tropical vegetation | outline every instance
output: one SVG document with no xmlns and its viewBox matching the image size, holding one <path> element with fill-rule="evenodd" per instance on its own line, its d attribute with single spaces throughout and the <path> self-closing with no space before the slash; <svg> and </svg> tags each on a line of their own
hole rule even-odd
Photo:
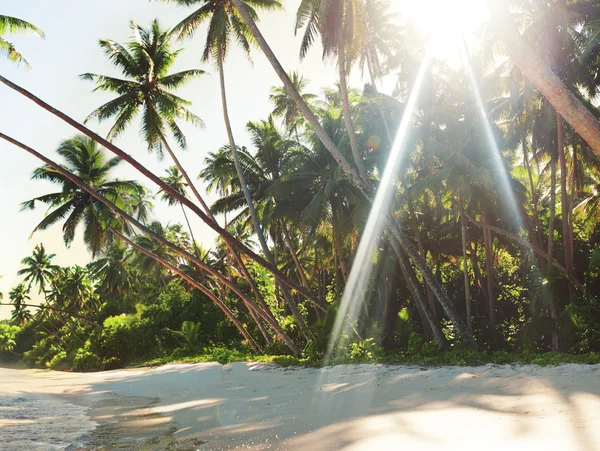
<svg viewBox="0 0 600 451">
<path fill-rule="evenodd" d="M 0 75 L 1 81 L 77 129 L 57 147 L 55 160 L 0 132 L 0 137 L 43 161 L 31 179 L 51 181 L 58 189 L 22 203 L 27 210 L 44 203 L 48 213 L 33 232 L 61 225 L 66 247 L 82 236 L 91 258 L 86 266 L 59 267 L 41 242 L 21 263 L 21 280 L 3 302 L 13 307 L 12 318 L 0 324 L 0 351 L 6 359 L 21 359 L 30 365 L 81 370 L 106 369 L 149 361 L 263 358 L 266 354 L 290 356 L 287 362 L 358 361 L 417 361 L 434 363 L 598 361 L 600 340 L 600 111 L 597 107 L 600 56 L 599 7 L 592 0 L 491 2 L 495 12 L 483 32 L 481 45 L 465 49 L 465 64 L 457 68 L 427 55 L 421 34 L 397 14 L 388 0 L 300 1 L 295 31 L 301 35 L 300 59 L 320 40 L 324 58 L 335 57 L 338 83 L 312 93 L 309 78 L 297 71 L 286 73 L 260 32 L 260 16 L 265 10 L 275 14 L 281 5 L 273 0 L 172 1 L 189 9 L 181 22 L 166 30 L 155 20 L 147 27 L 131 22 L 132 39 L 122 45 L 106 38 L 98 42 L 119 74 L 80 76 L 114 96 L 86 118 L 113 123 L 105 138 Z M 222 148 L 204 150 L 202 167 L 184 167 L 174 151 L 188 148 L 180 123 L 203 126 L 191 103 L 176 93 L 187 82 L 202 91 L 210 82 L 201 69 L 172 70 L 183 46 L 205 22 L 202 61 L 216 63 L 225 129 Z M 271 88 L 272 113 L 266 117 L 247 117 L 248 147 L 237 145 L 230 123 L 225 74 L 227 57 L 236 43 L 248 57 L 258 48 L 264 52 L 282 83 Z M 114 143 L 137 118 L 147 150 L 170 156 L 163 169 L 155 174 Z M 156 216 L 153 207 L 159 200 L 183 212 L 184 225 Z M 145 177 L 144 182 L 114 178 L 114 168 L 130 164 Z M 197 218 L 219 235 L 215 242 L 202 241 L 190 218 Z M 384 174 L 399 151 L 402 165 L 389 178 Z M 350 85 L 350 73 L 364 76 L 362 89 Z M 394 91 L 383 92 L 381 80 L 396 80 Z M 375 240 L 369 235 L 372 221 L 380 224 Z M 0 15 L 0 47 L 7 29 Z M 210 206 L 204 192 L 219 197 Z"/>
</svg>

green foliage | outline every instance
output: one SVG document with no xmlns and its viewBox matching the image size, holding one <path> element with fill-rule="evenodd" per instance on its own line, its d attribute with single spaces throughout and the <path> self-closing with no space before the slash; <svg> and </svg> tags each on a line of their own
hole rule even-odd
<svg viewBox="0 0 600 451">
<path fill-rule="evenodd" d="M 17 335 L 21 332 L 21 328 L 17 326 L 8 324 L 4 322 L 0 322 L 0 353 L 13 350 L 17 343 Z"/>
</svg>

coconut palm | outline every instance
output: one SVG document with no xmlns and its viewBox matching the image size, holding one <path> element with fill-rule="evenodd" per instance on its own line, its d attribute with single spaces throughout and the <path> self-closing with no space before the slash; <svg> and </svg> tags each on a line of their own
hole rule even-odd
<svg viewBox="0 0 600 451">
<path fill-rule="evenodd" d="M 11 319 L 14 324 L 21 325 L 32 319 L 31 313 L 27 310 L 26 305 L 30 299 L 29 290 L 25 283 L 20 283 L 9 292 L 9 298 L 14 307 L 12 312 Z"/>
<path fill-rule="evenodd" d="M 271 88 L 270 99 L 274 106 L 273 115 L 282 118 L 284 124 L 288 131 L 292 132 L 296 135 L 297 141 L 299 141 L 298 130 L 305 121 L 302 114 L 284 86 L 275 86 Z M 313 94 L 305 92 L 306 88 L 310 82 L 305 77 L 300 75 L 296 70 L 288 75 L 296 90 L 300 95 L 306 104 L 310 106 L 317 96 Z"/>
<path fill-rule="evenodd" d="M 130 255 L 126 246 L 119 242 L 115 241 L 103 253 L 101 257 L 92 262 L 88 266 L 89 273 L 93 280 L 98 281 L 98 288 L 100 292 L 108 295 L 125 294 L 129 291 L 134 283 L 134 274 L 132 274 L 132 268 L 129 263 L 130 259 Z"/>
<path fill-rule="evenodd" d="M 314 132 L 342 169 L 370 202 L 373 202 L 373 186 L 361 176 L 335 144 L 321 125 L 318 118 L 297 92 L 283 67 L 264 38 L 242 0 L 231 0 L 238 10 L 245 24 L 254 37 L 278 76 L 283 83 L 291 97 L 311 126 Z M 420 255 L 418 250 L 402 231 L 396 219 L 390 215 L 384 218 L 385 227 L 395 243 L 393 248 L 399 259 L 404 259 L 403 249 L 412 260 L 448 316 L 463 336 L 474 343 L 466 325 L 451 302 L 440 281 L 434 274 L 424 258 Z M 431 314 L 427 317 L 433 318 Z"/>
<path fill-rule="evenodd" d="M 237 10 L 230 1 L 212 0 L 200 0 L 193 2 L 186 0 L 175 0 L 177 4 L 188 5 L 197 3 L 201 4 L 200 8 L 181 21 L 173 30 L 181 38 L 190 37 L 201 23 L 208 21 L 209 25 L 202 57 L 203 61 L 215 60 L 220 78 L 221 94 L 224 119 L 229 141 L 230 148 L 233 154 L 235 166 L 242 190 L 246 199 L 256 233 L 262 249 L 267 259 L 273 263 L 273 259 L 260 226 L 260 222 L 253 205 L 252 197 L 248 189 L 237 153 L 237 149 L 231 127 L 228 111 L 226 93 L 224 69 L 224 63 L 230 49 L 230 43 L 233 38 L 239 43 L 245 53 L 249 58 L 251 47 L 254 43 L 249 31 L 243 23 Z M 255 9 L 272 10 L 282 7 L 276 0 L 244 0 L 244 4 L 254 19 L 259 18 Z"/>
<path fill-rule="evenodd" d="M 171 92 L 203 74 L 203 70 L 193 69 L 170 73 L 181 51 L 172 49 L 170 31 L 161 29 L 158 20 L 154 20 L 148 29 L 131 22 L 133 37 L 125 46 L 111 40 L 100 40 L 99 44 L 111 61 L 122 73 L 125 78 L 118 78 L 90 73 L 82 74 L 80 78 L 96 82 L 95 91 L 106 91 L 117 94 L 116 98 L 104 104 L 91 113 L 86 120 L 96 119 L 101 122 L 115 117 L 115 121 L 109 132 L 108 139 L 114 139 L 130 126 L 134 119 L 141 113 L 141 133 L 148 146 L 148 151 L 156 151 L 161 159 L 165 149 L 202 205 L 204 202 L 167 140 L 167 129 L 182 149 L 187 149 L 187 141 L 179 122 L 187 122 L 197 126 L 203 126 L 202 120 L 188 109 L 190 102 Z"/>
<path fill-rule="evenodd" d="M 165 177 L 161 178 L 164 182 L 179 194 L 185 197 L 188 185 L 179 171 L 176 166 L 171 166 L 166 171 L 168 175 Z M 196 254 L 198 254 L 197 246 L 189 220 L 184 207 L 180 202 L 167 192 L 161 189 L 158 194 L 161 195 L 161 200 L 166 201 L 171 206 L 176 205 L 180 205 L 191 237 L 194 248 L 196 248 Z"/>
<path fill-rule="evenodd" d="M 354 162 L 364 183 L 370 184 L 369 178 L 355 131 L 349 99 L 347 74 L 348 62 L 348 54 L 352 55 L 356 51 L 352 48 L 356 46 L 364 39 L 361 35 L 363 31 L 356 19 L 363 14 L 364 7 L 359 0 L 343 0 L 334 2 L 327 0 L 302 0 L 297 12 L 296 25 L 296 32 L 304 28 L 300 52 L 300 57 L 304 58 L 311 47 L 319 35 L 323 49 L 323 57 L 336 56 L 339 75 L 339 84 L 341 92 L 344 118 L 350 142 Z"/>
<path fill-rule="evenodd" d="M 47 284 L 51 281 L 58 266 L 51 263 L 52 260 L 55 256 L 55 254 L 47 254 L 43 244 L 39 244 L 35 246 L 32 255 L 24 258 L 20 263 L 26 267 L 18 271 L 17 274 L 24 277 L 23 282 L 27 284 L 29 290 L 34 284 L 38 286 L 38 293 L 45 292 Z"/>
<path fill-rule="evenodd" d="M 42 38 L 44 37 L 43 31 L 27 21 L 10 16 L 0 15 L 0 54 L 4 54 L 9 60 L 17 64 L 24 64 L 27 68 L 31 68 L 29 64 L 20 52 L 16 49 L 12 43 L 7 40 L 4 36 L 8 35 L 23 34 L 31 32 Z"/>
<path fill-rule="evenodd" d="M 63 230 L 63 239 L 67 247 L 73 242 L 77 226 L 83 222 L 84 241 L 94 257 L 106 242 L 105 226 L 114 220 L 114 215 L 110 209 L 52 167 L 46 165 L 35 170 L 32 179 L 37 180 L 46 180 L 59 186 L 62 190 L 31 199 L 22 204 L 22 209 L 35 209 L 38 202 L 49 206 L 49 211 L 43 220 L 37 225 L 32 233 L 41 230 L 45 230 L 64 219 Z M 88 184 L 98 193 L 108 199 L 120 208 L 125 209 L 124 195 L 133 195 L 142 188 L 137 182 L 126 180 L 110 180 L 109 174 L 122 160 L 118 158 L 107 159 L 105 153 L 94 140 L 81 136 L 76 136 L 61 143 L 57 151 L 67 162 L 66 169 Z"/>
<path fill-rule="evenodd" d="M 548 63 L 543 60 L 528 43 L 520 33 L 505 6 L 499 2 L 488 0 L 494 19 L 495 28 L 498 32 L 509 56 L 525 75 L 530 82 L 538 89 L 557 111 L 590 146 L 600 156 L 600 123 L 590 110 L 565 84 L 552 70 Z"/>
</svg>

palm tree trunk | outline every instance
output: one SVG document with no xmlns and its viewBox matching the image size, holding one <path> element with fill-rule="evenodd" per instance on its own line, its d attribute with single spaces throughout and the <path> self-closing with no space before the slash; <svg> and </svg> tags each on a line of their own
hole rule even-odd
<svg viewBox="0 0 600 451">
<path fill-rule="evenodd" d="M 320 124 L 318 119 L 301 97 L 257 27 L 244 4 L 241 0 L 232 0 L 252 34 L 286 88 L 290 96 L 309 123 L 317 136 L 336 161 L 353 182 L 363 193 L 369 202 L 373 203 L 373 188 L 368 180 L 364 180 L 355 169 L 343 156 L 337 147 Z M 417 250 L 402 232 L 394 218 L 387 214 L 383 219 L 387 228 L 413 262 L 442 306 L 448 317 L 454 324 L 457 330 L 473 344 L 475 343 L 468 329 L 445 292 L 438 278 L 434 275 L 424 259 L 419 255 Z"/>
<path fill-rule="evenodd" d="M 556 117 L 557 123 L 557 129 L 558 155 L 560 167 L 561 202 L 561 218 L 565 266 L 569 277 L 573 277 L 572 258 L 572 250 L 570 244 L 569 211 L 569 198 L 567 188 L 567 179 L 568 173 L 564 148 L 564 129 L 561 116 L 557 113 Z M 568 286 L 570 299 L 573 296 L 572 287 Z"/>
<path fill-rule="evenodd" d="M 556 149 L 552 151 L 551 160 L 550 195 L 551 193 L 550 204 L 550 209 L 548 233 L 548 254 L 550 259 L 553 259 L 554 249 L 554 237 L 556 213 L 556 161 L 558 154 Z M 552 347 L 554 352 L 558 352 L 558 333 L 557 329 L 558 311 L 556 303 L 557 301 L 553 290 L 550 294 L 550 310 L 552 321 Z M 561 130 L 557 129 L 558 147 L 563 146 Z"/>
<path fill-rule="evenodd" d="M 348 278 L 348 272 L 346 264 L 343 255 L 342 246 L 341 241 L 339 237 L 339 233 L 338 220 L 334 202 L 331 202 L 332 216 L 332 231 L 334 246 L 335 254 L 338 260 L 340 267 L 344 284 L 347 284 Z"/>
<path fill-rule="evenodd" d="M 172 160 L 184 178 L 186 182 L 206 212 L 210 210 L 209 209 L 202 197 L 196 188 L 193 182 L 171 148 L 168 142 L 164 136 L 161 136 L 161 140 L 162 144 L 165 148 L 169 154 Z"/>
<path fill-rule="evenodd" d="M 542 243 L 542 229 L 541 222 L 539 214 L 539 201 L 537 191 L 534 184 L 532 170 L 531 166 L 529 162 L 528 153 L 528 148 L 525 136 L 522 140 L 523 160 L 524 166 L 528 172 L 528 176 L 530 187 L 533 206 L 533 217 L 536 228 L 538 238 L 538 242 Z"/>
<path fill-rule="evenodd" d="M 575 97 L 542 59 L 527 43 L 523 38 L 513 22 L 507 9 L 503 2 L 497 2 L 493 0 L 488 0 L 492 16 L 498 18 L 496 29 L 499 33 L 509 56 L 532 84 L 536 87 L 555 109 L 591 147 L 600 156 L 600 124 L 593 114 Z"/>
<path fill-rule="evenodd" d="M 223 275 L 185 251 L 158 235 L 98 193 L 78 177 L 68 171 L 56 163 L 33 149 L 6 135 L 0 132 L 0 138 L 5 140 L 29 153 L 42 161 L 51 167 L 105 205 L 125 221 L 134 226 L 157 242 L 165 246 L 183 258 L 192 262 L 200 269 L 215 277 L 230 288 L 247 306 L 254 309 L 281 338 L 296 356 L 301 354 L 300 350 L 281 328 L 277 322 L 268 314 L 254 305 L 254 303 L 249 299 L 230 281 Z"/>
<path fill-rule="evenodd" d="M 287 246 L 293 261 L 302 283 L 307 290 L 310 290 L 310 285 L 307 276 L 303 267 L 300 262 L 296 253 L 293 247 L 291 237 L 289 232 L 283 220 L 282 219 L 281 223 L 283 238 L 284 242 Z"/>
<path fill-rule="evenodd" d="M 466 315 L 468 331 L 472 333 L 472 315 L 471 310 L 470 287 L 468 272 L 468 266 L 466 242 L 466 223 L 464 213 L 464 201 L 462 191 L 459 196 L 459 207 L 461 230 L 462 251 L 463 257 L 463 271 L 465 294 Z"/>
<path fill-rule="evenodd" d="M 475 225 L 481 228 L 486 228 L 493 232 L 506 237 L 518 243 L 534 252 L 540 258 L 545 260 L 548 264 L 553 266 L 566 276 L 566 269 L 555 260 L 550 258 L 546 251 L 523 238 L 515 234 L 491 225 L 483 224 L 466 214 L 465 213 L 466 218 Z M 568 278 L 571 284 L 583 294 L 587 293 L 586 292 L 584 285 L 578 280 L 574 278 Z"/>
<path fill-rule="evenodd" d="M 446 339 L 444 334 L 440 327 L 421 290 L 420 289 L 420 285 L 415 274 L 398 242 L 393 239 L 389 240 L 396 254 L 401 256 L 398 260 L 403 275 L 407 281 L 408 285 L 418 310 L 422 313 L 427 323 L 423 325 L 425 330 L 429 327 L 435 338 L 440 348 L 444 347 L 446 344 Z"/>
<path fill-rule="evenodd" d="M 554 242 L 554 231 L 555 229 L 554 224 L 555 220 L 556 200 L 556 165 L 555 152 L 552 152 L 550 164 L 551 168 L 550 185 L 550 203 L 549 207 L 550 211 L 549 215 L 548 236 L 548 254 L 550 258 L 553 258 Z"/>
<path fill-rule="evenodd" d="M 193 232 L 193 231 L 189 222 L 189 220 L 184 207 L 182 204 L 179 204 L 181 208 L 183 214 L 190 233 L 190 236 L 192 241 L 192 245 L 195 253 L 198 259 L 200 259 L 200 255 L 199 252 Z"/>
<path fill-rule="evenodd" d="M 217 57 L 218 69 L 220 80 L 222 108 L 227 133 L 236 171 L 239 179 L 241 188 L 244 194 L 249 210 L 254 229 L 264 255 L 269 263 L 276 267 L 274 258 L 268 246 L 259 221 L 258 216 L 253 204 L 253 200 L 245 179 L 237 151 L 237 149 L 231 127 L 228 111 L 225 82 L 224 74 L 223 57 L 220 50 Z M 314 339 L 313 335 L 301 314 L 287 287 L 281 285 L 281 289 L 283 296 L 295 319 L 297 324 L 307 339 Z"/>
<path fill-rule="evenodd" d="M 341 97 L 342 97 L 343 113 L 344 119 L 350 142 L 352 154 L 359 174 L 365 183 L 370 183 L 369 179 L 358 144 L 356 133 L 353 125 L 349 100 L 346 67 L 345 46 L 343 33 L 340 33 L 337 50 Z"/>
<path fill-rule="evenodd" d="M 426 258 L 426 253 L 424 248 L 422 239 L 420 231 L 418 227 L 416 216 L 414 210 L 410 192 L 407 188 L 406 193 L 407 205 L 409 209 L 411 223 L 417 244 L 420 255 L 424 258 Z M 435 317 L 435 305 L 432 294 L 426 283 L 425 283 L 425 287 L 427 295 L 427 299 L 430 307 Z"/>
<path fill-rule="evenodd" d="M 309 300 L 316 302 L 315 296 L 308 292 L 300 285 L 290 280 L 275 266 L 271 264 L 242 243 L 212 219 L 185 196 L 181 196 L 178 192 L 164 182 L 157 176 L 125 152 L 107 140 L 44 101 L 30 92 L 17 85 L 0 75 L 0 82 L 21 94 L 92 139 L 128 163 L 143 175 L 154 183 L 173 198 L 179 201 L 191 210 L 204 222 L 234 248 L 243 253 L 273 274 L 276 279 L 290 288 L 300 293 Z M 1 138 L 23 148 L 19 143 L 6 135 L 2 134 Z"/>
<path fill-rule="evenodd" d="M 495 306 L 496 300 L 494 290 L 493 258 L 493 244 L 491 232 L 489 228 L 484 228 L 483 230 L 486 259 L 487 292 L 488 309 L 491 327 L 495 331 L 497 326 Z M 482 215 L 483 223 L 487 225 L 489 223 L 487 214 L 485 211 Z"/>
<path fill-rule="evenodd" d="M 177 274 L 212 300 L 234 324 L 240 333 L 246 340 L 255 352 L 262 353 L 261 349 L 231 310 L 207 288 L 174 266 L 143 247 L 138 245 L 133 241 L 115 230 L 111 228 L 110 231 L 117 237 L 124 241 L 133 248 L 142 253 L 155 260 L 169 270 Z"/>
</svg>

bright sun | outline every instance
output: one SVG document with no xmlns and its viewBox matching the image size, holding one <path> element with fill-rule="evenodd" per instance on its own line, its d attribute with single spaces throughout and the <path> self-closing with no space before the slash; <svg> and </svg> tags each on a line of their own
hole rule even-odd
<svg viewBox="0 0 600 451">
<path fill-rule="evenodd" d="M 460 60 L 458 45 L 463 36 L 468 42 L 474 40 L 476 32 L 480 29 L 483 23 L 488 19 L 489 13 L 486 0 L 398 0 L 398 9 L 402 18 L 414 21 L 415 25 L 429 36 L 431 40 L 432 50 L 435 57 L 451 62 Z"/>
</svg>

